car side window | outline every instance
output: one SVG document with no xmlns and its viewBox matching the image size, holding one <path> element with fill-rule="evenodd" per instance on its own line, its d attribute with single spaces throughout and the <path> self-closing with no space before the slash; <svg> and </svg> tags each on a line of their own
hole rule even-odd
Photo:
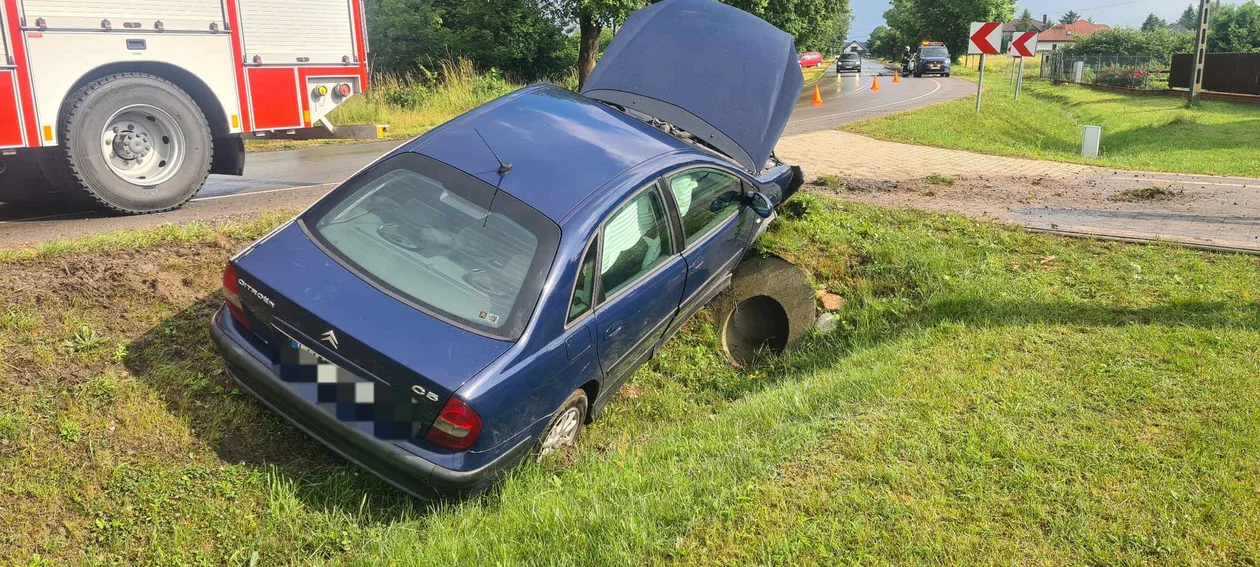
<svg viewBox="0 0 1260 567">
<path fill-rule="evenodd" d="M 711 169 L 696 169 L 668 178 L 668 184 L 679 210 L 687 246 L 691 245 L 738 212 L 741 205 L 742 184 L 737 176 Z"/>
<path fill-rule="evenodd" d="M 649 190 L 636 197 L 616 212 L 605 226 L 601 244 L 602 248 L 600 302 L 618 292 L 669 259 L 673 252 L 670 224 L 661 194 L 655 190 Z"/>
<path fill-rule="evenodd" d="M 592 244 L 588 248 L 579 270 L 571 301 L 567 323 L 571 323 L 590 311 L 594 304 L 595 272 L 597 257 L 597 247 Z"/>
</svg>

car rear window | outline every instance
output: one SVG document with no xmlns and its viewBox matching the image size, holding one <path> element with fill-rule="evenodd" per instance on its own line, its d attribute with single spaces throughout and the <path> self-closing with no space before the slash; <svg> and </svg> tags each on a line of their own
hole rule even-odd
<svg viewBox="0 0 1260 567">
<path fill-rule="evenodd" d="M 945 58 L 950 57 L 947 48 L 941 47 L 926 47 L 920 49 L 920 54 L 922 57 Z"/>
<path fill-rule="evenodd" d="M 429 157 L 406 152 L 376 165 L 329 195 L 302 217 L 303 226 L 329 254 L 373 285 L 404 302 L 458 326 L 495 338 L 515 341 L 521 335 L 537 304 L 542 285 L 556 252 L 560 233 L 555 223 L 531 207 L 479 179 Z"/>
</svg>

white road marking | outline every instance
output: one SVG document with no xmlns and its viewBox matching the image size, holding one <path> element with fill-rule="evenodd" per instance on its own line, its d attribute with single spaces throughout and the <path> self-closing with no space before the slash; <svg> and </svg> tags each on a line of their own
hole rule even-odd
<svg viewBox="0 0 1260 567">
<path fill-rule="evenodd" d="M 65 213 L 50 215 L 31 217 L 15 219 L 0 221 L 0 224 L 8 224 L 18 222 L 25 222 L 41 220 L 45 220 L 65 217 L 92 213 L 96 211 L 79 211 L 77 212 Z"/>
<path fill-rule="evenodd" d="M 794 121 L 789 121 L 789 124 L 801 123 L 806 122 L 837 117 L 860 112 L 864 112 L 912 102 L 931 96 L 943 88 L 940 82 L 934 79 L 930 79 L 936 86 L 931 92 L 912 98 L 886 104 L 858 109 L 827 115 L 802 119 Z"/>
</svg>

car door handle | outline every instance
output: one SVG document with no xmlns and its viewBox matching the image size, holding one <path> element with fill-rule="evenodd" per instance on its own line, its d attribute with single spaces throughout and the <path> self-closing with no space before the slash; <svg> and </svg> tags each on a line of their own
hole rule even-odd
<svg viewBox="0 0 1260 567">
<path fill-rule="evenodd" d="M 706 257 L 701 257 L 690 262 L 689 271 L 693 272 L 698 271 L 704 267 L 706 261 Z"/>
<path fill-rule="evenodd" d="M 617 322 L 612 325 L 606 332 L 604 336 L 605 341 L 611 340 L 618 336 L 623 330 L 624 326 L 622 322 Z"/>
</svg>

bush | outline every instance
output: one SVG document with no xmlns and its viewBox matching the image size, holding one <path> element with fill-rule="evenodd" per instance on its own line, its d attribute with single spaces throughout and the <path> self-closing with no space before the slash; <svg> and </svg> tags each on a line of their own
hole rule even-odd
<svg viewBox="0 0 1260 567">
<path fill-rule="evenodd" d="M 1141 88 L 1145 86 L 1150 73 L 1147 69 L 1139 66 L 1107 65 L 1096 69 L 1096 84 L 1132 88 Z"/>
</svg>

